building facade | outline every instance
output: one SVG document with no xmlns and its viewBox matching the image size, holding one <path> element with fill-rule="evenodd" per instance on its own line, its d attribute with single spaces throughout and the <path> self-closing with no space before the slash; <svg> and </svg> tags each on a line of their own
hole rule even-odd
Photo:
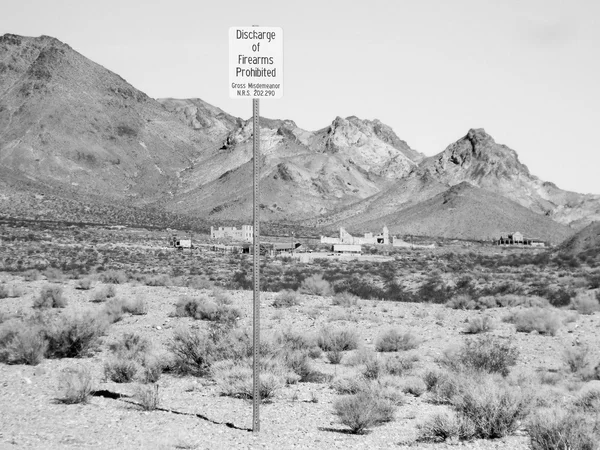
<svg viewBox="0 0 600 450">
<path fill-rule="evenodd" d="M 220 227 L 216 228 L 211 226 L 211 239 L 225 239 L 239 241 L 245 241 L 249 242 L 253 240 L 253 226 L 249 225 L 242 225 L 240 230 L 235 227 Z"/>
<path fill-rule="evenodd" d="M 339 238 L 334 238 L 323 236 L 321 236 L 321 243 L 328 244 L 337 244 L 360 245 L 374 244 L 385 245 L 390 245 L 389 231 L 386 225 L 384 226 L 381 234 L 373 235 L 373 233 L 365 233 L 363 237 L 354 237 L 342 227 L 340 227 L 340 233 Z"/>
</svg>

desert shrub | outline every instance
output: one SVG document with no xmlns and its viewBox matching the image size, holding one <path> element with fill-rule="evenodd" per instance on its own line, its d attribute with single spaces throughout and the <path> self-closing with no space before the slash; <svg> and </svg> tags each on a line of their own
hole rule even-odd
<svg viewBox="0 0 600 450">
<path fill-rule="evenodd" d="M 356 394 L 362 391 L 367 391 L 371 388 L 369 380 L 361 376 L 359 377 L 344 377 L 335 378 L 332 382 L 330 386 L 336 393 L 346 395 L 352 394 Z"/>
<path fill-rule="evenodd" d="M 362 376 L 366 379 L 371 380 L 379 379 L 378 378 L 385 373 L 385 369 L 383 361 L 379 359 L 372 359 L 365 362 L 365 367 L 362 372 Z"/>
<path fill-rule="evenodd" d="M 59 380 L 59 390 L 61 394 L 58 399 L 61 403 L 70 404 L 87 403 L 93 391 L 93 383 L 91 373 L 88 369 L 82 368 L 67 368 L 62 371 Z"/>
<path fill-rule="evenodd" d="M 359 301 L 359 297 L 349 292 L 345 291 L 343 292 L 339 292 L 333 297 L 332 302 L 333 305 L 337 305 L 345 307 L 350 307 L 357 306 Z"/>
<path fill-rule="evenodd" d="M 23 277 L 25 281 L 36 281 L 40 279 L 41 278 L 41 274 L 38 270 L 34 269 L 31 269 L 23 273 Z"/>
<path fill-rule="evenodd" d="M 402 393 L 413 395 L 415 397 L 419 397 L 425 393 L 427 389 L 425 382 L 421 378 L 415 377 L 408 377 L 403 380 L 402 385 Z"/>
<path fill-rule="evenodd" d="M 498 305 L 502 307 L 512 307 L 521 306 L 526 307 L 545 308 L 551 306 L 548 300 L 540 296 L 532 295 L 534 296 L 529 296 L 513 294 L 506 294 L 495 297 L 495 299 Z"/>
<path fill-rule="evenodd" d="M 223 361 L 222 363 L 216 364 L 211 372 L 222 395 L 247 399 L 253 399 L 253 371 L 249 364 L 245 363 L 236 363 L 229 361 Z M 269 371 L 261 371 L 259 378 L 259 393 L 261 402 L 267 403 L 271 401 L 279 390 L 285 385 L 285 378 L 283 374 Z"/>
<path fill-rule="evenodd" d="M 282 349 L 277 353 L 277 357 L 285 367 L 297 375 L 300 382 L 319 382 L 324 378 L 323 374 L 316 370 L 314 367 L 310 357 L 309 351 L 305 350 Z"/>
<path fill-rule="evenodd" d="M 64 275 L 60 269 L 50 267 L 46 269 L 45 269 L 43 273 L 43 274 L 49 282 L 50 281 L 61 281 L 64 279 Z"/>
<path fill-rule="evenodd" d="M 397 354 L 393 355 L 390 355 L 390 357 L 386 358 L 384 364 L 385 372 L 391 375 L 398 376 L 402 376 L 406 375 L 406 373 L 411 371 L 414 367 L 415 362 L 418 360 L 418 356 L 414 355 L 404 354 Z"/>
<path fill-rule="evenodd" d="M 214 287 L 214 283 L 209 280 L 200 276 L 193 276 L 188 280 L 187 285 L 187 286 L 198 290 L 207 289 L 205 290 L 211 289 Z"/>
<path fill-rule="evenodd" d="M 139 368 L 138 364 L 134 360 L 123 358 L 115 358 L 106 362 L 104 366 L 104 371 L 105 377 L 116 383 L 128 383 L 134 380 Z"/>
<path fill-rule="evenodd" d="M 124 302 L 123 309 L 124 313 L 129 313 L 133 315 L 143 315 L 147 314 L 148 310 L 148 306 L 146 301 L 141 297 L 136 297 L 135 299 L 131 299 Z"/>
<path fill-rule="evenodd" d="M 100 337 L 105 333 L 107 326 L 106 320 L 100 316 L 89 312 L 66 314 L 51 319 L 43 326 L 45 337 L 48 342 L 47 357 L 52 358 L 60 358 L 67 357 L 69 358 L 85 356 L 90 350 L 94 349 Z"/>
<path fill-rule="evenodd" d="M 489 335 L 474 339 L 468 339 L 462 347 L 457 351 L 447 351 L 439 362 L 443 365 L 455 371 L 472 370 L 482 371 L 492 373 L 498 373 L 504 376 L 508 375 L 511 366 L 515 366 L 518 355 L 518 351 L 516 347 L 512 346 L 510 342 L 504 342 L 499 338 Z"/>
<path fill-rule="evenodd" d="M 200 320 L 207 320 L 220 323 L 227 326 L 232 326 L 241 315 L 238 309 L 227 305 L 218 305 L 210 300 L 206 297 L 181 297 L 176 305 L 175 316 L 181 317 L 188 316 Z"/>
<path fill-rule="evenodd" d="M 316 346 L 316 341 L 313 335 L 292 330 L 293 329 L 289 329 L 278 332 L 274 339 L 276 344 L 287 349 L 294 350 L 304 350 L 308 351 L 312 349 Z"/>
<path fill-rule="evenodd" d="M 62 287 L 58 286 L 52 286 L 51 285 L 43 287 L 38 297 L 34 299 L 33 308 L 39 309 L 52 308 L 63 308 L 67 305 L 67 301 L 63 294 Z"/>
<path fill-rule="evenodd" d="M 388 298 L 391 300 L 395 300 L 400 301 L 404 299 L 400 298 L 397 298 L 388 294 L 384 289 L 371 283 L 359 277 L 354 277 L 335 284 L 335 291 L 339 293 L 347 292 L 348 293 L 356 296 L 362 299 L 381 299 Z"/>
<path fill-rule="evenodd" d="M 327 296 L 332 294 L 332 288 L 330 284 L 327 280 L 324 280 L 322 274 L 315 274 L 303 280 L 300 286 L 300 291 L 303 293 L 312 295 Z"/>
<path fill-rule="evenodd" d="M 111 351 L 113 356 L 105 365 L 104 369 L 106 377 L 117 383 L 124 383 L 133 381 L 135 379 L 144 383 L 153 383 L 157 381 L 162 373 L 163 366 L 158 359 L 153 354 L 151 341 L 135 333 L 125 333 L 120 340 L 108 346 Z"/>
<path fill-rule="evenodd" d="M 587 291 L 589 292 L 581 292 L 576 295 L 571 301 L 571 307 L 576 310 L 579 314 L 590 315 L 597 311 L 600 311 L 600 303 L 596 297 L 593 292 Z"/>
<path fill-rule="evenodd" d="M 427 390 L 430 394 L 430 401 L 435 404 L 450 404 L 452 400 L 460 391 L 462 387 L 465 375 L 454 372 L 431 370 L 424 374 L 423 379 Z M 467 373 L 466 377 L 472 375 Z"/>
<path fill-rule="evenodd" d="M 378 337 L 375 343 L 375 349 L 379 352 L 394 352 L 410 350 L 416 348 L 418 345 L 418 339 L 410 332 L 405 332 L 403 333 L 396 329 L 391 329 Z"/>
<path fill-rule="evenodd" d="M 575 295 L 575 291 L 569 290 L 561 287 L 556 289 L 549 289 L 546 295 L 546 297 L 552 306 L 559 307 L 568 306 Z"/>
<path fill-rule="evenodd" d="M 252 348 L 246 337 L 241 334 L 237 334 L 232 331 L 211 330 L 207 333 L 197 330 L 177 329 L 167 347 L 174 357 L 173 368 L 177 373 L 199 376 L 205 376 L 214 362 L 228 359 L 237 360 L 251 354 Z"/>
<path fill-rule="evenodd" d="M 476 316 L 470 318 L 464 331 L 467 334 L 476 334 L 491 331 L 493 328 L 493 323 L 491 317 L 487 316 Z"/>
<path fill-rule="evenodd" d="M 384 398 L 379 393 L 371 391 L 359 391 L 358 393 L 340 398 L 334 402 L 334 414 L 337 416 L 341 423 L 350 428 L 351 432 L 357 434 L 363 434 L 370 428 L 377 425 L 392 421 L 394 416 L 395 406 L 392 402 Z"/>
<path fill-rule="evenodd" d="M 136 386 L 134 397 L 137 401 L 142 410 L 147 411 L 152 411 L 158 408 L 160 403 L 159 388 L 158 384 L 155 383 L 151 385 L 144 385 Z"/>
<path fill-rule="evenodd" d="M 317 344 L 324 352 L 333 351 L 340 351 L 353 350 L 357 348 L 359 338 L 357 332 L 351 329 L 342 329 L 322 328 L 317 336 Z"/>
<path fill-rule="evenodd" d="M 76 285 L 76 289 L 83 290 L 87 290 L 91 289 L 92 285 L 93 282 L 91 278 L 82 278 L 77 281 Z"/>
<path fill-rule="evenodd" d="M 526 309 L 514 311 L 503 318 L 504 321 L 515 324 L 517 332 L 530 332 L 535 331 L 541 334 L 555 335 L 560 327 L 561 323 L 559 315 L 556 311 L 550 309 L 540 308 L 530 308 Z"/>
<path fill-rule="evenodd" d="M 124 313 L 125 301 L 121 299 L 113 298 L 105 303 L 102 313 L 106 318 L 109 323 L 115 323 L 120 321 L 123 317 Z"/>
<path fill-rule="evenodd" d="M 160 275 L 158 275 L 147 277 L 146 277 L 144 281 L 146 286 L 151 286 L 155 287 L 160 286 L 169 286 L 173 284 L 172 280 L 171 279 L 168 275 L 164 274 Z"/>
<path fill-rule="evenodd" d="M 473 304 L 473 300 L 471 296 L 467 294 L 459 294 L 451 298 L 445 305 L 453 309 L 464 309 L 462 310 L 471 309 L 475 309 L 470 306 Z"/>
<path fill-rule="evenodd" d="M 294 291 L 288 290 L 284 290 L 277 295 L 273 301 L 272 306 L 276 308 L 281 308 L 295 306 L 300 304 L 300 297 L 298 293 Z"/>
<path fill-rule="evenodd" d="M 597 450 L 600 439 L 600 428 L 597 421 L 592 420 L 584 414 L 566 410 L 555 410 L 550 411 L 546 410 L 536 412 L 529 421 L 528 428 L 531 446 L 532 450 L 552 450 L 556 449 L 573 450 Z"/>
<path fill-rule="evenodd" d="M 358 349 L 349 355 L 349 356 L 346 360 L 346 364 L 350 366 L 355 366 L 365 364 L 372 360 L 376 359 L 377 355 L 372 349 L 365 347 L 361 347 Z"/>
<path fill-rule="evenodd" d="M 10 364 L 18 364 L 37 365 L 43 360 L 48 344 L 44 338 L 42 330 L 39 326 L 16 321 L 7 323 L 0 328 L 0 361 Z"/>
<path fill-rule="evenodd" d="M 589 347 L 583 345 L 580 345 L 569 348 L 565 348 L 563 352 L 563 359 L 569 369 L 572 373 L 576 373 L 581 371 L 587 367 L 589 363 Z"/>
<path fill-rule="evenodd" d="M 414 302 L 420 302 L 441 304 L 446 303 L 452 298 L 453 293 L 451 288 L 446 285 L 438 272 L 432 272 L 419 288 L 414 297 Z"/>
<path fill-rule="evenodd" d="M 590 412 L 596 412 L 600 413 L 600 390 L 593 387 L 586 389 L 582 392 L 575 398 L 573 402 L 573 406 L 579 410 Z"/>
<path fill-rule="evenodd" d="M 8 287 L 3 284 L 1 285 L 0 286 L 0 299 L 4 299 L 9 297 L 9 292 Z"/>
<path fill-rule="evenodd" d="M 128 281 L 128 277 L 124 272 L 115 270 L 109 270 L 105 272 L 100 276 L 101 281 L 108 284 L 122 284 Z"/>
<path fill-rule="evenodd" d="M 212 295 L 215 301 L 218 305 L 230 305 L 233 303 L 232 299 L 229 294 L 228 294 L 224 291 L 220 289 L 214 289 L 213 288 Z"/>
<path fill-rule="evenodd" d="M 416 442 L 427 442 L 440 443 L 450 439 L 466 440 L 471 439 L 475 432 L 472 423 L 466 420 L 462 420 L 454 414 L 441 413 L 437 413 L 421 424 L 416 425 L 419 431 Z"/>
<path fill-rule="evenodd" d="M 104 286 L 96 291 L 92 294 L 91 301 L 96 302 L 103 302 L 110 298 L 114 298 L 116 295 L 116 286 L 112 284 Z"/>
</svg>

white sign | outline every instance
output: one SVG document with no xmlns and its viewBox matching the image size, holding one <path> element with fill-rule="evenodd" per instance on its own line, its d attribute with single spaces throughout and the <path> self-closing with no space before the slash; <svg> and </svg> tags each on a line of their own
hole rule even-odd
<svg viewBox="0 0 600 450">
<path fill-rule="evenodd" d="M 230 27 L 229 32 L 229 92 L 231 98 L 281 98 L 283 94 L 283 32 L 281 27 Z"/>
</svg>

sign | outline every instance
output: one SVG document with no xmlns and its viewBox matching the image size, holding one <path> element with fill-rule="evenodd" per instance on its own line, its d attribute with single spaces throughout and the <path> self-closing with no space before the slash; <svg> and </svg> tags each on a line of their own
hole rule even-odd
<svg viewBox="0 0 600 450">
<path fill-rule="evenodd" d="M 281 98 L 283 94 L 283 32 L 281 27 L 230 27 L 229 32 L 229 92 L 231 98 Z"/>
</svg>

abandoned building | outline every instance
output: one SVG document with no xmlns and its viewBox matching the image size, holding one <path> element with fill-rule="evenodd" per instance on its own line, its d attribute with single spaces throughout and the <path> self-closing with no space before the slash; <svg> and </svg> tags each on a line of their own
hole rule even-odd
<svg viewBox="0 0 600 450">
<path fill-rule="evenodd" d="M 333 253 L 352 254 L 360 254 L 362 253 L 362 249 L 361 245 L 353 244 L 333 244 L 331 250 Z"/>
<path fill-rule="evenodd" d="M 293 254 L 301 248 L 301 243 L 260 243 L 260 254 L 262 255 L 275 256 L 285 254 Z M 253 244 L 242 244 L 242 253 L 253 254 Z"/>
<path fill-rule="evenodd" d="M 328 244 L 337 244 L 360 245 L 372 244 L 389 245 L 390 243 L 388 226 L 384 226 L 381 234 L 373 236 L 373 233 L 365 233 L 363 237 L 354 237 L 342 227 L 340 227 L 340 234 L 339 238 L 332 238 L 324 236 L 321 236 L 321 243 Z"/>
<path fill-rule="evenodd" d="M 253 241 L 253 226 L 249 225 L 242 225 L 240 230 L 235 227 L 221 227 L 215 228 L 211 226 L 211 239 L 226 239 L 240 241 Z"/>
<path fill-rule="evenodd" d="M 537 247 L 546 247 L 546 242 L 538 239 L 530 238 L 525 238 L 522 233 L 518 232 L 512 233 L 501 233 L 499 239 L 494 242 L 498 245 L 521 245 Z"/>
</svg>

